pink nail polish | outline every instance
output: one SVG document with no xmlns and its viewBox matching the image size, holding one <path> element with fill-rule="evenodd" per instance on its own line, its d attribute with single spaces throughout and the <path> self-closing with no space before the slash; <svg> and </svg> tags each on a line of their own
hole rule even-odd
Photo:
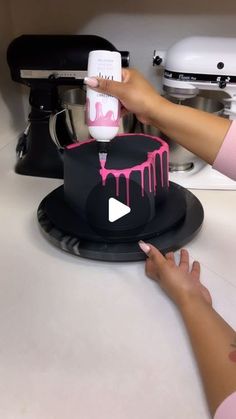
<svg viewBox="0 0 236 419">
<path fill-rule="evenodd" d="M 85 77 L 84 80 L 84 84 L 85 84 L 90 87 L 94 88 L 98 87 L 98 83 L 99 84 L 97 79 L 94 77 Z"/>
<path fill-rule="evenodd" d="M 147 254 L 148 254 L 150 250 L 150 246 L 148 246 L 145 242 L 141 241 L 138 242 L 139 246 L 144 253 Z"/>
</svg>

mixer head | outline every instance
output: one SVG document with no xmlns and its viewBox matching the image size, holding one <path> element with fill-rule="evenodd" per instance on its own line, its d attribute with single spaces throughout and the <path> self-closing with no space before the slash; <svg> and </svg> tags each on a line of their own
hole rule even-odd
<svg viewBox="0 0 236 419">
<path fill-rule="evenodd" d="M 163 88 L 165 92 L 172 96 L 180 99 L 184 99 L 196 96 L 200 90 L 216 90 L 224 92 L 232 97 L 236 95 L 236 38 L 212 37 L 197 36 L 195 37 L 189 37 L 178 41 L 167 50 L 165 57 L 161 64 L 164 65 Z M 160 65 L 161 61 L 157 51 L 152 62 L 156 65 Z"/>
<path fill-rule="evenodd" d="M 118 51 L 109 41 L 101 37 L 93 35 L 22 35 L 12 41 L 8 48 L 7 55 L 7 59 L 10 69 L 12 78 L 14 81 L 32 86 L 34 84 L 48 84 L 56 86 L 61 85 L 65 85 L 82 84 L 84 78 L 87 74 L 87 69 L 88 55 L 91 50 L 98 49 Z M 129 52 L 125 51 L 121 51 L 122 61 L 122 66 L 126 68 L 129 64 Z"/>
</svg>

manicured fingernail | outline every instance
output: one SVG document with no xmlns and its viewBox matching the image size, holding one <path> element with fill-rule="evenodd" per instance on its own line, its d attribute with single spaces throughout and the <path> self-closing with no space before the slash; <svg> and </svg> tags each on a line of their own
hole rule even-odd
<svg viewBox="0 0 236 419">
<path fill-rule="evenodd" d="M 85 77 L 84 80 L 84 84 L 85 84 L 90 87 L 94 88 L 98 87 L 99 83 L 97 79 L 94 77 Z"/>
<path fill-rule="evenodd" d="M 144 242 L 142 240 L 138 242 L 139 246 L 144 253 L 147 254 L 149 253 L 150 249 L 151 249 L 149 245 L 148 245 Z"/>
</svg>

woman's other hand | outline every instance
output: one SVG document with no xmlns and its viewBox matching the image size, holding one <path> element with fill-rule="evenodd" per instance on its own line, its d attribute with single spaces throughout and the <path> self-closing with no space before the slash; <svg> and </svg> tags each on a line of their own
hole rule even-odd
<svg viewBox="0 0 236 419">
<path fill-rule="evenodd" d="M 212 301 L 211 296 L 206 287 L 204 287 L 200 280 L 200 266 L 199 262 L 195 261 L 190 266 L 188 250 L 181 249 L 180 254 L 180 259 L 179 264 L 176 263 L 173 252 L 170 252 L 163 256 L 160 251 L 153 246 L 140 241 L 139 244 L 142 250 L 146 253 L 148 257 L 146 261 L 146 273 L 148 277 L 156 281 L 166 293 L 176 304 L 180 309 L 187 301 L 187 304 L 191 298 L 200 299 L 209 305 L 212 305 Z"/>
</svg>

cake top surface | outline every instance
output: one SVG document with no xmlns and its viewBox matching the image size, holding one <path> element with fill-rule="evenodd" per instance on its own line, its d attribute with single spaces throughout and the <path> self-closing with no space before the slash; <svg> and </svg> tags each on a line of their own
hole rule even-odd
<svg viewBox="0 0 236 419">
<path fill-rule="evenodd" d="M 160 138 L 142 134 L 123 134 L 117 136 L 110 142 L 108 154 L 105 166 L 107 170 L 111 169 L 120 170 L 124 170 L 129 168 L 133 168 L 142 164 L 148 160 L 148 153 L 162 154 L 164 151 L 168 152 L 168 144 Z M 100 165 L 96 141 L 92 139 L 81 143 L 73 144 L 67 147 L 67 151 L 72 159 L 74 157 L 89 165 L 100 167 Z"/>
</svg>

